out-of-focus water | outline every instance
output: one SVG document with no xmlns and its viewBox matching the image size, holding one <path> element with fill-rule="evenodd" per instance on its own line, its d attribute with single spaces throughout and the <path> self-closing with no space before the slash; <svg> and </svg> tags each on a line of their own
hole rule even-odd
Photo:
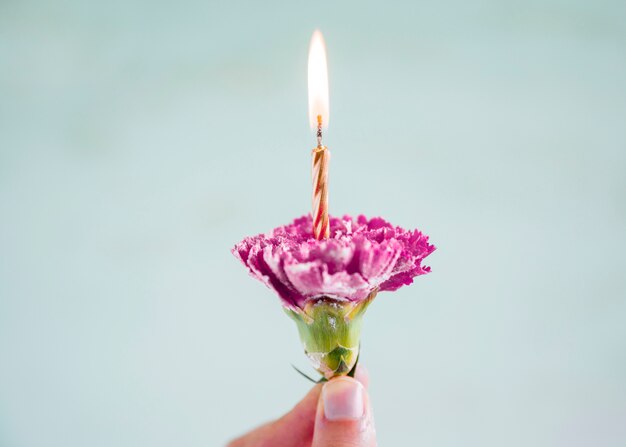
<svg viewBox="0 0 626 447">
<path fill-rule="evenodd" d="M 310 387 L 289 365 L 307 369 L 294 324 L 285 317 L 273 293 L 250 278 L 228 250 L 246 234 L 264 232 L 310 210 L 310 150 L 316 141 L 307 126 L 306 66 L 308 39 L 316 26 L 325 33 L 330 60 L 331 124 L 324 140 L 332 150 L 330 204 L 332 213 L 381 215 L 398 225 L 421 228 L 439 248 L 429 259 L 433 272 L 394 294 L 381 293 L 365 318 L 362 359 L 369 369 L 380 445 L 481 446 L 621 446 L 626 438 L 626 274 L 626 8 L 624 2 L 538 1 L 364 3 L 360 2 L 109 2 L 5 1 L 0 4 L 0 445 L 10 447 L 57 446 L 214 446 L 289 409 Z"/>
</svg>

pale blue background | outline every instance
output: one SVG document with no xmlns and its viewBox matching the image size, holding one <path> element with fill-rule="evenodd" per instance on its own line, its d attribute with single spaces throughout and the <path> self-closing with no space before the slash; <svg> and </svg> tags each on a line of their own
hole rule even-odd
<svg viewBox="0 0 626 447">
<path fill-rule="evenodd" d="M 214 446 L 289 409 L 310 387 L 289 365 L 307 368 L 292 322 L 283 315 L 275 295 L 250 278 L 228 251 L 244 235 L 265 231 L 309 211 L 309 153 L 315 139 L 306 126 L 306 64 L 308 40 L 315 26 L 323 29 L 329 46 L 332 120 L 326 141 L 332 150 L 331 212 L 382 215 L 397 224 L 424 229 L 439 249 L 429 260 L 434 272 L 395 294 L 381 294 L 366 318 L 362 357 L 372 374 L 372 392 L 381 446 L 623 446 L 626 439 L 626 5 L 623 1 L 439 2 L 279 2 L 30 1 L 4 0 L 0 3 L 0 443 L 3 447 Z"/>
</svg>

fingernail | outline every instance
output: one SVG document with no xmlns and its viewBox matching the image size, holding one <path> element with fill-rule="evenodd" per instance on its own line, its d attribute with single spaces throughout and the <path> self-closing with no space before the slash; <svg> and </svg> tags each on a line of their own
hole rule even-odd
<svg viewBox="0 0 626 447">
<path fill-rule="evenodd" d="M 339 378 L 328 381 L 324 386 L 322 392 L 322 396 L 324 408 L 324 412 L 326 419 L 333 421 L 342 420 L 356 420 L 362 417 L 364 412 L 363 397 L 363 386 L 356 380 L 345 378 Z"/>
</svg>

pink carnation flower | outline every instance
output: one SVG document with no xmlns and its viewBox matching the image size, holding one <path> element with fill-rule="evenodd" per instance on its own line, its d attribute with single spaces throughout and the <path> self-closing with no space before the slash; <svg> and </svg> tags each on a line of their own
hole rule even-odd
<svg viewBox="0 0 626 447">
<path fill-rule="evenodd" d="M 235 246 L 232 251 L 250 271 L 252 275 L 277 292 L 285 306 L 292 309 L 303 308 L 306 300 L 322 297 L 358 302 L 364 300 L 375 290 L 391 291 L 412 283 L 414 277 L 429 272 L 431 268 L 421 265 L 422 260 L 436 249 L 428 243 L 428 237 L 417 230 L 408 231 L 392 225 L 381 218 L 368 219 L 362 215 L 354 219 L 348 215 L 341 218 L 330 218 L 330 238 L 323 240 L 313 239 L 311 216 L 297 218 L 293 223 L 279 227 L 268 233 L 246 238 Z"/>
</svg>

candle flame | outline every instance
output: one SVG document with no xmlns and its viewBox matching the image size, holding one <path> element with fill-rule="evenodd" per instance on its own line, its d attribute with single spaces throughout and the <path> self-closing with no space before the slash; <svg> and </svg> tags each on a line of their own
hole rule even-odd
<svg viewBox="0 0 626 447">
<path fill-rule="evenodd" d="M 325 42 L 322 34 L 319 30 L 315 30 L 311 39 L 308 60 L 308 94 L 309 116 L 310 125 L 314 129 L 318 127 L 318 123 L 321 123 L 324 128 L 328 127 L 329 115 L 329 99 L 328 76 L 326 53 Z"/>
</svg>

